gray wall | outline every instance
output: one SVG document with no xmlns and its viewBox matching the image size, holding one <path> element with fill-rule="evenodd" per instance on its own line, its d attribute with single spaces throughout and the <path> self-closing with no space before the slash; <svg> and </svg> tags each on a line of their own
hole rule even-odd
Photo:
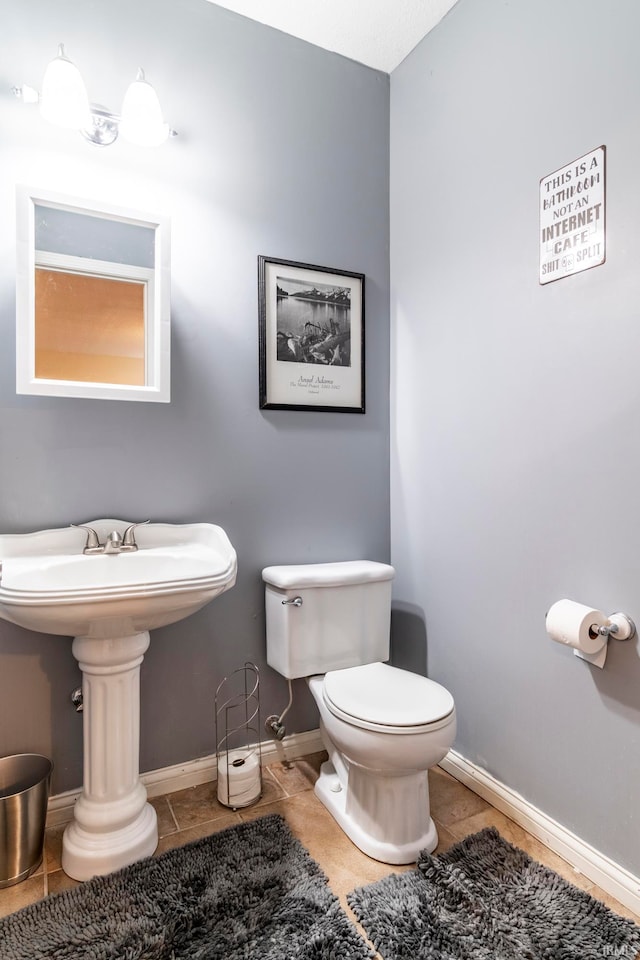
<svg viewBox="0 0 640 960">
<path fill-rule="evenodd" d="M 286 682 L 265 666 L 261 568 L 266 564 L 389 556 L 388 77 L 198 0 L 93 0 L 89 3 L 37 0 L 11 7 L 2 0 L 0 127 L 0 332 L 0 531 L 23 532 L 106 516 L 176 522 L 207 521 L 222 524 L 239 552 L 237 587 L 185 622 L 156 632 L 142 668 L 142 770 L 183 762 L 215 751 L 213 694 L 222 676 L 252 657 L 262 669 L 262 713 L 279 712 L 286 703 Z M 15 184 L 19 182 L 169 215 L 172 222 L 172 401 L 170 405 L 25 397 L 15 395 Z M 257 331 L 257 259 L 258 253 L 366 273 L 367 415 L 258 411 Z M 54 793 L 81 783 L 81 723 L 67 697 L 80 678 L 68 639 L 36 635 L 0 621 L 0 754 L 40 750 L 55 760 Z M 117 111 L 139 64 L 158 91 L 167 119 L 181 132 L 178 139 L 149 152 L 120 142 L 103 150 L 41 121 L 36 108 L 21 106 L 7 91 L 14 82 L 37 86 L 61 39 L 84 76 L 91 98 Z M 317 714 L 305 686 L 299 681 L 287 731 L 316 728 Z"/>
<path fill-rule="evenodd" d="M 640 667 L 638 642 L 611 643 L 605 670 L 598 671 L 546 637 L 544 615 L 554 601 L 567 596 L 609 612 L 623 610 L 640 622 L 640 588 L 638 555 L 640 439 L 640 219 L 638 106 L 640 8 L 635 0 L 513 0 L 462 0 L 394 73 L 391 79 L 392 418 L 392 561 L 398 568 L 396 592 L 402 636 L 418 640 L 411 657 L 453 692 L 459 712 L 458 750 L 619 863 L 640 874 L 640 834 L 636 823 L 640 790 Z M 539 179 L 601 144 L 607 145 L 607 263 L 543 287 L 538 284 Z"/>
</svg>

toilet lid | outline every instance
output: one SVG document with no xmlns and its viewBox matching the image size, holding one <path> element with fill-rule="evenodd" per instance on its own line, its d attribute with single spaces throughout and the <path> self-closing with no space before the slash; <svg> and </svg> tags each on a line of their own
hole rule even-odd
<svg viewBox="0 0 640 960">
<path fill-rule="evenodd" d="M 352 718 L 355 725 L 369 724 L 382 727 L 413 728 L 434 724 L 449 716 L 454 710 L 453 696 L 441 685 L 425 677 L 381 663 L 375 663 L 330 672 L 325 675 L 323 688 L 325 701 L 332 712 L 347 719 Z"/>
</svg>

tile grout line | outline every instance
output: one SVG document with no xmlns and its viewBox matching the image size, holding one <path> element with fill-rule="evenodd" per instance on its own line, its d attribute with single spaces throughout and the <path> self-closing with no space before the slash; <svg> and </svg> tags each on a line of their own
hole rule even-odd
<svg viewBox="0 0 640 960">
<path fill-rule="evenodd" d="M 264 776 L 268 769 L 269 774 L 284 793 L 286 799 L 290 798 L 293 795 L 288 792 L 286 785 L 282 783 L 278 778 L 276 773 L 268 767 L 263 769 L 262 776 L 262 781 L 264 786 Z"/>
<path fill-rule="evenodd" d="M 181 829 L 179 825 L 170 800 L 170 795 L 166 795 L 166 799 L 169 810 L 176 829 L 175 832 L 179 833 Z"/>
</svg>

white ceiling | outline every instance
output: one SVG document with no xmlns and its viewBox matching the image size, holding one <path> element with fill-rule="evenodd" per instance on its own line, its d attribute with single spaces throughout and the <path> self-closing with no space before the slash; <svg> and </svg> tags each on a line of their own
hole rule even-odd
<svg viewBox="0 0 640 960">
<path fill-rule="evenodd" d="M 214 0 L 217 5 L 377 69 L 390 73 L 453 6 L 456 0 Z"/>
</svg>

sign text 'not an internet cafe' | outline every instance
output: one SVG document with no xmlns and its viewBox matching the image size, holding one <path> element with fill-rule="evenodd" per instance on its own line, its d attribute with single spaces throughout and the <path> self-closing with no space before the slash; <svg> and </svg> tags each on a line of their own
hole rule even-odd
<svg viewBox="0 0 640 960">
<path fill-rule="evenodd" d="M 544 284 L 602 264 L 605 260 L 605 169 L 606 147 L 600 146 L 589 153 L 543 178 L 540 182 L 540 283 Z"/>
</svg>

